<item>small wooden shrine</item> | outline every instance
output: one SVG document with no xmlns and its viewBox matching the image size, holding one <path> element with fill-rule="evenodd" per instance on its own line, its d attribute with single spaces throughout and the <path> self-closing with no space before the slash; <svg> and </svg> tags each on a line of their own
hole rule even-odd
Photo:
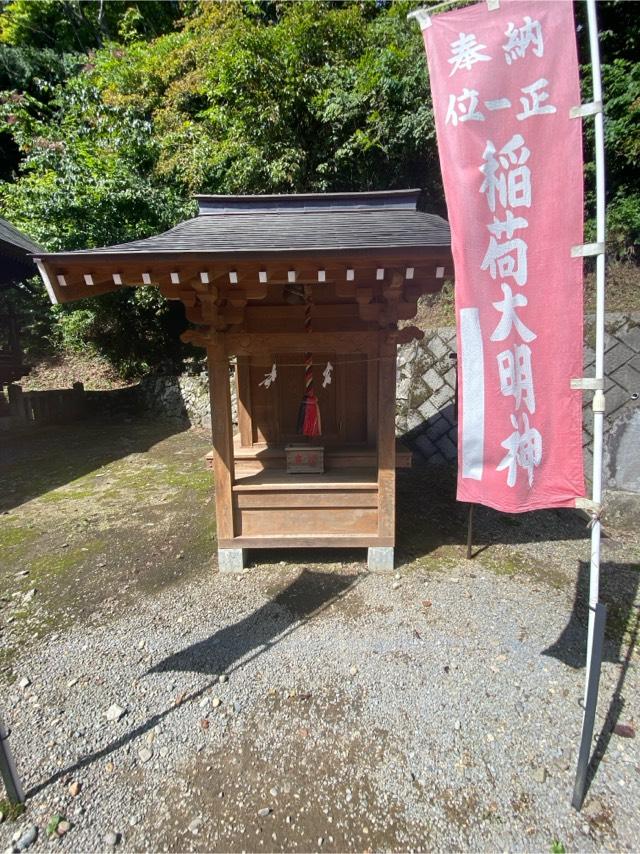
<svg viewBox="0 0 640 854">
<path fill-rule="evenodd" d="M 259 196 L 199 196 L 199 215 L 161 235 L 101 249 L 39 255 L 36 261 L 52 299 L 64 302 L 129 286 L 156 285 L 168 299 L 182 300 L 191 327 L 182 338 L 207 349 L 211 395 L 214 475 L 220 569 L 242 569 L 246 548 L 319 547 L 367 547 L 370 569 L 392 569 L 395 538 L 395 467 L 410 465 L 410 454 L 395 445 L 396 345 L 422 336 L 415 327 L 398 324 L 414 317 L 420 295 L 438 290 L 452 271 L 449 229 L 445 220 L 420 210 L 419 190 L 385 192 Z M 234 437 L 230 390 L 230 360 L 235 366 L 238 429 Z"/>
</svg>

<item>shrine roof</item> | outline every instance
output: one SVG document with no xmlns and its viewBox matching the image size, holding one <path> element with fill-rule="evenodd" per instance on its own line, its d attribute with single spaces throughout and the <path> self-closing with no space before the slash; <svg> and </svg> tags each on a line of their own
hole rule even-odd
<svg viewBox="0 0 640 854">
<path fill-rule="evenodd" d="M 125 256 L 166 253 L 246 254 L 250 253 L 336 251 L 414 247 L 450 247 L 449 225 L 444 218 L 419 210 L 420 190 L 403 190 L 384 192 L 243 196 L 198 196 L 199 210 L 198 215 L 161 234 L 111 246 L 70 252 L 42 253 L 38 257 L 45 259 L 70 259 L 82 256 Z"/>
<path fill-rule="evenodd" d="M 35 274 L 36 270 L 30 255 L 42 251 L 39 246 L 7 221 L 0 217 L 0 256 L 2 260 L 2 267 L 0 273 L 0 287 L 7 286 L 14 282 Z"/>
</svg>

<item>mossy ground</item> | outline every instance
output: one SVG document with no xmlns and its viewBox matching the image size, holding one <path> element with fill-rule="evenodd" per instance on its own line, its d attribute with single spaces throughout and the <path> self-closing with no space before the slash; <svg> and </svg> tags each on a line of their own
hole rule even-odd
<svg viewBox="0 0 640 854">
<path fill-rule="evenodd" d="M 25 812 L 25 804 L 14 803 L 5 798 L 6 799 L 0 799 L 0 814 L 2 814 L 7 821 L 17 821 Z"/>
<path fill-rule="evenodd" d="M 99 606 L 101 615 L 130 605 L 136 597 L 210 570 L 215 534 L 211 472 L 205 468 L 204 457 L 210 445 L 205 433 L 183 430 L 171 422 L 127 421 L 101 423 L 93 421 L 8 435 L 6 461 L 0 465 L 0 666 L 9 677 L 10 663 L 17 649 L 27 641 L 61 629 L 78 619 L 95 619 Z M 27 594 L 32 588 L 37 591 L 31 599 Z"/>
</svg>

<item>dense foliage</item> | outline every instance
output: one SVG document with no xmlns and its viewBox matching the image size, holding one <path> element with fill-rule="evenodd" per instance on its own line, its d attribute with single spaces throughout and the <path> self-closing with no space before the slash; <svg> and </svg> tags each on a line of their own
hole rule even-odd
<svg viewBox="0 0 640 854">
<path fill-rule="evenodd" d="M 85 247 L 132 239 L 166 229 L 191 213 L 194 192 L 243 193 L 352 190 L 424 186 L 435 210 L 444 211 L 425 61 L 419 30 L 406 22 L 409 2 L 310 2 L 131 2 L 75 0 L 5 0 L 0 7 L 0 127 L 0 205 L 4 216 L 49 249 Z M 75 307 L 34 311 L 52 346 L 100 349 L 124 372 L 137 372 L 165 355 L 176 358 L 177 332 L 184 323 L 180 308 L 141 288 L 95 299 Z M 636 60 L 636 25 L 623 2 L 603 4 L 608 121 L 610 224 L 619 253 L 628 252 L 640 235 L 640 193 L 637 180 L 640 66 Z"/>
</svg>

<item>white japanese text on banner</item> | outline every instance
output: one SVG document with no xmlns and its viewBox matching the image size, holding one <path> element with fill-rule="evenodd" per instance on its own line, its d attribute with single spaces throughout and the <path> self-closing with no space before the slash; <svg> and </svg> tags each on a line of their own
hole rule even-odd
<svg viewBox="0 0 640 854">
<path fill-rule="evenodd" d="M 570 109 L 581 102 L 572 3 L 504 0 L 497 11 L 489 11 L 485 3 L 435 16 L 424 30 L 442 171 L 452 234 L 459 358 L 459 435 L 458 500 L 485 504 L 509 512 L 575 505 L 576 496 L 584 496 L 581 392 L 570 389 L 570 378 L 582 376 L 582 259 L 571 257 L 571 247 L 583 242 L 583 178 L 581 120 L 570 117 Z"/>
</svg>

